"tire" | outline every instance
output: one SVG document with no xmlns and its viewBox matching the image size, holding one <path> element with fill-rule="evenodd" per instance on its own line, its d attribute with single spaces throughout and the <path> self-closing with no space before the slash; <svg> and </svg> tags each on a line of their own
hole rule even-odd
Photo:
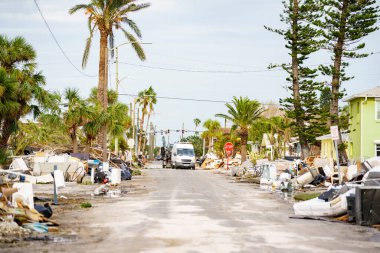
<svg viewBox="0 0 380 253">
<path fill-rule="evenodd" d="M 195 166 L 194 166 L 190 168 L 192 169 L 190 170 L 195 170 Z"/>
<path fill-rule="evenodd" d="M 162 167 L 165 168 L 166 167 L 163 163 Z"/>
</svg>

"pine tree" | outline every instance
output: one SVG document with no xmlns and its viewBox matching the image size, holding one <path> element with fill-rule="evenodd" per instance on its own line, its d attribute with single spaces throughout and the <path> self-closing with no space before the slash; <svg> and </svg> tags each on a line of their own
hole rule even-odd
<svg viewBox="0 0 380 253">
<path fill-rule="evenodd" d="M 279 100 L 285 108 L 286 113 L 289 118 L 293 119 L 293 130 L 298 136 L 302 151 L 302 157 L 309 156 L 310 144 L 314 143 L 315 137 L 325 132 L 325 125 L 322 118 L 319 105 L 318 91 L 323 87 L 314 80 L 317 75 L 318 70 L 305 66 L 305 63 L 311 54 L 319 50 L 322 43 L 318 39 L 321 35 L 319 29 L 316 29 L 312 22 L 321 18 L 320 6 L 316 0 L 283 0 L 284 10 L 280 20 L 290 28 L 286 29 L 276 29 L 265 27 L 270 31 L 274 32 L 282 36 L 287 43 L 286 48 L 290 51 L 291 61 L 291 65 L 282 64 L 282 68 L 289 73 L 289 77 L 286 79 L 289 83 L 288 88 L 292 93 L 290 97 Z"/>
<path fill-rule="evenodd" d="M 367 52 L 362 54 L 361 50 L 365 48 L 365 43 L 361 40 L 369 34 L 377 30 L 376 24 L 379 17 L 379 8 L 376 4 L 376 0 L 319 0 L 323 6 L 324 14 L 324 18 L 316 22 L 323 32 L 323 36 L 325 39 L 325 43 L 324 47 L 331 52 L 332 65 L 320 67 L 322 74 L 331 77 L 331 92 L 330 115 L 329 125 L 339 125 L 339 99 L 343 97 L 343 93 L 341 87 L 341 82 L 349 80 L 354 77 L 348 77 L 345 73 L 345 68 L 349 66 L 348 59 L 363 58 L 368 56 Z M 340 154 L 341 159 L 347 160 L 347 156 L 342 148 Z"/>
<path fill-rule="evenodd" d="M 332 78 L 331 82 L 332 90 L 331 88 L 330 125 L 338 125 L 339 113 L 339 98 L 342 96 L 341 91 L 341 82 L 352 78 L 345 75 L 345 69 L 349 64 L 346 59 L 364 58 L 369 54 L 358 52 L 366 46 L 362 39 L 369 34 L 377 30 L 376 23 L 379 17 L 379 7 L 375 6 L 376 0 L 321 0 L 325 11 L 324 19 L 317 24 L 323 29 L 323 35 L 326 40 L 325 48 L 329 50 L 332 54 L 331 60 L 334 62 L 329 66 L 321 66 L 322 73 Z"/>
</svg>

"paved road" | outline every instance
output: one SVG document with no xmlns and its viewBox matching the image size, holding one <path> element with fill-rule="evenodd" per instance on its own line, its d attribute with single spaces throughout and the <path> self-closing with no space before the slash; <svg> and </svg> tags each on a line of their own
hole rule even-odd
<svg viewBox="0 0 380 253">
<path fill-rule="evenodd" d="M 115 210 L 126 210 L 128 218 L 124 220 L 116 216 L 113 224 L 108 224 L 114 228 L 106 241 L 110 242 L 115 249 L 125 248 L 129 252 L 305 252 L 364 252 L 380 252 L 380 238 L 379 233 L 373 230 L 355 226 L 317 221 L 292 220 L 287 217 L 292 214 L 291 206 L 285 202 L 274 198 L 271 194 L 255 189 L 253 185 L 234 183 L 224 176 L 213 174 L 209 171 L 200 171 L 161 169 L 147 171 L 148 176 L 154 179 L 156 189 L 148 195 L 130 199 L 119 203 Z"/>
<path fill-rule="evenodd" d="M 380 252 L 380 233 L 372 229 L 343 224 L 318 221 L 294 220 L 287 217 L 292 214 L 291 206 L 285 202 L 280 200 L 269 193 L 261 191 L 250 184 L 235 183 L 226 176 L 213 174 L 209 171 L 201 171 L 162 169 L 151 169 L 146 171 L 148 188 L 152 189 L 149 194 L 131 195 L 125 199 L 110 206 L 99 206 L 90 211 L 87 217 L 92 221 L 88 231 L 103 231 L 103 240 L 89 244 L 76 244 L 63 247 L 57 247 L 55 251 L 80 252 L 222 252 L 362 252 Z"/>
</svg>

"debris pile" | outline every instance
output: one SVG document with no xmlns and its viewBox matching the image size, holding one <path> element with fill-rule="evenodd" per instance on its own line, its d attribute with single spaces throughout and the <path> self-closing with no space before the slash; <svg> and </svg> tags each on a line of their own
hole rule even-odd
<svg viewBox="0 0 380 253">
<path fill-rule="evenodd" d="M 304 217 L 339 217 L 339 220 L 354 222 L 359 225 L 363 225 L 372 226 L 380 224 L 380 157 L 376 157 L 369 159 L 363 163 L 355 162 L 348 166 L 340 166 L 340 179 L 339 177 L 338 168 L 332 160 L 324 159 L 316 157 L 310 157 L 302 161 L 298 159 L 293 161 L 283 160 L 269 161 L 265 159 L 261 160 L 257 160 L 255 164 L 248 160 L 237 166 L 230 166 L 230 172 L 231 176 L 236 177 L 240 180 L 253 179 L 259 179 L 248 181 L 260 184 L 260 188 L 274 192 L 284 192 L 288 194 L 307 194 L 311 196 L 302 202 L 296 202 L 293 207 L 296 215 Z M 202 164 L 215 169 L 218 161 L 215 157 L 208 157 Z M 339 183 L 343 181 L 343 185 Z"/>
<path fill-rule="evenodd" d="M 100 162 L 98 153 L 95 148 L 90 154 L 74 153 L 70 154 L 56 154 L 49 152 L 37 152 L 33 154 L 14 158 L 8 169 L 0 169 L 0 242 L 11 242 L 20 240 L 25 236 L 32 233 L 44 233 L 58 230 L 58 223 L 51 219 L 54 218 L 53 211 L 49 203 L 35 204 L 34 199 L 33 186 L 36 184 L 52 184 L 52 195 L 54 191 L 54 204 L 57 204 L 58 192 L 62 188 L 66 187 L 66 182 L 76 182 L 80 184 L 93 184 L 97 183 L 101 185 L 94 192 L 91 190 L 88 195 L 97 196 L 104 195 L 111 198 L 120 197 L 122 192 L 120 186 L 122 180 L 132 180 L 132 171 L 123 160 L 115 156 L 111 156 L 108 162 Z M 70 188 L 72 184 L 68 183 Z"/>
<path fill-rule="evenodd" d="M 317 216 L 320 217 L 337 217 L 341 221 L 356 222 L 357 225 L 374 226 L 380 224 L 380 157 L 374 157 L 360 164 L 360 168 L 356 165 L 349 166 L 344 172 L 342 176 L 345 182 L 343 185 L 330 185 L 327 190 L 317 197 L 306 201 L 295 203 L 293 207 L 295 214 L 300 216 L 311 217 Z M 314 177 L 313 182 L 316 181 L 316 177 Z M 323 171 L 328 171 L 326 167 Z"/>
<path fill-rule="evenodd" d="M 43 205 L 34 204 L 33 188 L 31 183 L 26 182 L 22 183 L 15 183 L 11 181 L 4 181 L 0 187 L 0 242 L 13 242 L 21 239 L 25 236 L 35 232 L 42 233 L 48 232 L 50 227 L 56 227 L 60 225 L 50 218 L 54 215 L 49 204 L 47 203 Z"/>
</svg>

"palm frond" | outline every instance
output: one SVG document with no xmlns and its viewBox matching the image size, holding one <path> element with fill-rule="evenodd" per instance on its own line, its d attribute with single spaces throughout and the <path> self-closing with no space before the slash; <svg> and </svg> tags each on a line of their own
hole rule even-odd
<svg viewBox="0 0 380 253">
<path fill-rule="evenodd" d="M 121 28 L 121 29 L 127 38 L 131 43 L 131 45 L 134 49 L 136 53 L 140 59 L 141 60 L 145 60 L 146 58 L 145 54 L 143 49 L 135 37 L 130 33 L 123 28 Z"/>
<path fill-rule="evenodd" d="M 132 20 L 126 17 L 121 20 L 128 25 L 135 33 L 140 39 L 142 36 L 141 32 L 139 28 L 136 23 Z"/>
<path fill-rule="evenodd" d="M 73 14 L 79 10 L 91 8 L 91 5 L 87 4 L 79 4 L 75 6 L 70 9 L 69 10 L 69 14 Z"/>
</svg>

